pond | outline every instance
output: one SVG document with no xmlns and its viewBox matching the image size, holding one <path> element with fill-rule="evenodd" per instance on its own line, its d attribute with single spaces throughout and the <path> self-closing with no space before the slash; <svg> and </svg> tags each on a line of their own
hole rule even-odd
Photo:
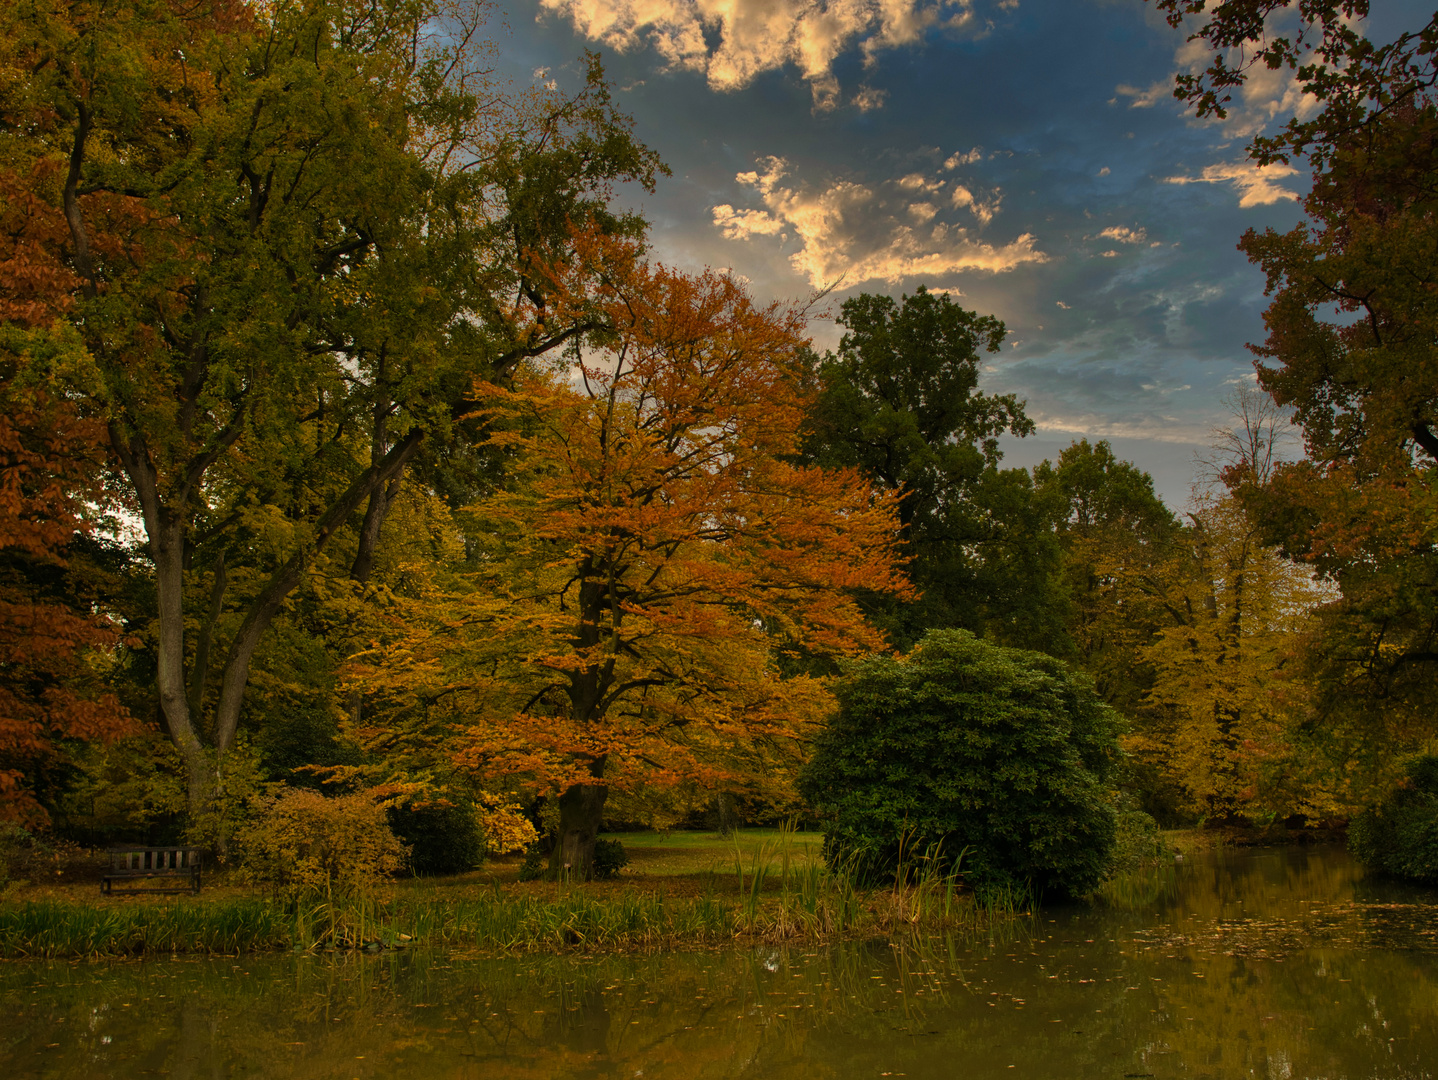
<svg viewBox="0 0 1438 1080">
<path fill-rule="evenodd" d="M 0 967 L 0 1075 L 7 1078 L 140 1077 L 491 1078 L 963 1077 L 968 1078 L 1424 1078 L 1438 1074 L 1438 893 L 1367 879 L 1340 850 L 1294 848 L 1213 855 L 1124 879 L 1095 906 L 1050 909 L 986 935 L 622 957 L 479 957 L 414 950 L 373 955 L 271 955 L 225 959 L 171 958 L 109 963 L 11 963 Z"/>
</svg>

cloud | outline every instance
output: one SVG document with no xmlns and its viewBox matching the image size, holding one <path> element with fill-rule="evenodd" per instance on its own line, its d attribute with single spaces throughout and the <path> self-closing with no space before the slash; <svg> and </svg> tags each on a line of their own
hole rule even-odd
<svg viewBox="0 0 1438 1080">
<path fill-rule="evenodd" d="M 1134 228 L 1123 226 L 1111 226 L 1104 229 L 1096 235 L 1100 238 L 1109 239 L 1120 243 L 1133 244 L 1143 243 L 1146 239 L 1146 232 L 1142 227 Z"/>
<path fill-rule="evenodd" d="M 887 91 L 867 86 L 861 86 L 859 90 L 851 100 L 851 104 L 861 112 L 865 113 L 882 108 L 888 95 Z"/>
<path fill-rule="evenodd" d="M 1057 306 L 1065 310 L 1070 310 L 1071 306 L 1063 301 L 1056 301 Z"/>
<path fill-rule="evenodd" d="M 761 161 L 758 170 L 737 174 L 736 181 L 755 192 L 763 208 L 739 209 L 724 203 L 711 209 L 713 221 L 727 240 L 780 236 L 782 242 L 799 245 L 789 256 L 792 268 L 817 288 L 843 279 L 849 287 L 871 280 L 894 282 L 913 277 L 948 278 L 960 272 L 1002 273 L 1026 264 L 1047 262 L 1048 256 L 1036 247 L 1036 238 L 1027 232 L 1001 245 L 974 238 L 966 227 L 939 219 L 943 211 L 931 201 L 912 197 L 944 185 L 919 173 L 873 184 L 838 179 L 815 186 L 794 181 L 787 161 L 772 156 Z"/>
<path fill-rule="evenodd" d="M 934 28 L 962 28 L 975 21 L 971 0 L 540 0 L 540 9 L 569 20 L 580 35 L 623 52 L 646 45 L 655 48 L 669 68 L 704 73 L 712 90 L 727 91 L 745 87 L 759 74 L 793 64 L 810 84 L 816 108 L 833 108 L 840 103 L 840 90 L 833 68 L 836 57 L 857 45 L 870 66 L 880 51 L 913 44 Z M 862 91 L 853 101 L 861 110 L 876 107 L 881 101 L 874 91 Z"/>
<path fill-rule="evenodd" d="M 1240 192 L 1239 207 L 1244 208 L 1275 204 L 1284 200 L 1298 200 L 1300 196 L 1276 182 L 1299 173 L 1297 169 L 1285 163 L 1276 163 L 1263 167 L 1249 161 L 1230 164 L 1218 164 L 1205 167 L 1199 177 L 1176 176 L 1164 178 L 1165 183 L 1183 185 L 1197 183 L 1231 183 Z"/>
<path fill-rule="evenodd" d="M 951 197 L 954 207 L 968 207 L 982 226 L 986 226 L 999 211 L 1002 198 L 1001 192 L 995 188 L 988 200 L 976 196 L 965 186 L 956 184 Z"/>
<path fill-rule="evenodd" d="M 1100 177 L 1109 176 L 1111 171 L 1108 166 L 1103 166 L 1099 171 L 1097 175 Z"/>
<path fill-rule="evenodd" d="M 962 166 L 978 162 L 983 157 L 980 147 L 974 147 L 968 153 L 956 152 L 943 162 L 944 169 L 950 171 Z"/>
<path fill-rule="evenodd" d="M 1173 79 L 1160 79 L 1145 88 L 1139 88 L 1124 84 L 1118 85 L 1115 89 L 1116 96 L 1128 98 L 1130 108 L 1148 108 L 1167 98 L 1172 99 Z"/>
</svg>

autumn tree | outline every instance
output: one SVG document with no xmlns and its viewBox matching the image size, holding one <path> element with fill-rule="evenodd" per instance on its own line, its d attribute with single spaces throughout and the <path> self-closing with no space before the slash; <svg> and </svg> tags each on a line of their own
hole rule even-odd
<svg viewBox="0 0 1438 1080">
<path fill-rule="evenodd" d="M 1180 77 L 1177 92 L 1202 114 L 1224 115 L 1225 102 L 1257 63 L 1289 75 L 1316 105 L 1275 133 L 1254 138 L 1249 153 L 1258 164 L 1306 156 L 1313 167 L 1313 188 L 1303 203 L 1309 220 L 1287 233 L 1249 231 L 1239 246 L 1264 270 L 1272 302 L 1264 315 L 1269 337 L 1257 347 L 1259 384 L 1293 414 L 1304 438 L 1306 460 L 1278 467 L 1267 484 L 1233 476 L 1238 496 L 1288 554 L 1305 559 L 1342 594 L 1324 609 L 1307 663 L 1321 690 L 1321 726 L 1355 734 L 1349 746 L 1364 742 L 1413 744 L 1432 730 L 1430 702 L 1438 669 L 1438 561 L 1434 558 L 1435 470 L 1438 466 L 1438 369 L 1432 353 L 1438 330 L 1433 279 L 1438 233 L 1433 223 L 1438 190 L 1437 17 L 1385 45 L 1364 37 L 1364 0 L 1293 5 L 1282 0 L 1205 5 L 1187 0 L 1158 0 L 1175 25 L 1186 24 L 1216 51 L 1206 71 Z"/>
<path fill-rule="evenodd" d="M 731 275 L 682 273 L 638 260 L 636 248 L 589 233 L 575 237 L 578 266 L 556 280 L 565 295 L 606 310 L 605 330 L 584 336 L 553 365 L 528 369 L 512 390 L 479 386 L 495 436 L 514 455 L 508 484 L 459 518 L 476 555 L 480 586 L 442 609 L 447 615 L 375 652 L 366 682 L 401 684 L 400 705 L 458 699 L 456 721 L 471 715 L 456 758 L 478 774 L 514 776 L 559 796 L 559 839 L 552 865 L 587 879 L 609 784 L 694 777 L 721 780 L 745 746 L 792 742 L 822 717 L 828 697 L 811 676 L 780 677 L 779 660 L 788 652 L 837 656 L 882 646 L 849 595 L 856 587 L 902 596 L 908 590 L 895 556 L 895 503 L 854 471 L 792 464 L 805 402 L 803 315 L 792 308 L 756 306 Z"/>
<path fill-rule="evenodd" d="M 1053 606 L 1058 557 L 1052 529 L 1054 507 L 1035 494 L 1027 470 L 1000 468 L 999 436 L 1029 434 L 1034 427 L 1013 395 L 989 395 L 978 391 L 981 351 L 997 352 L 1006 332 L 1001 320 L 962 309 L 946 295 L 922 288 L 898 302 L 887 296 L 863 294 L 844 301 L 837 320 L 846 330 L 838 349 L 817 364 L 818 389 L 805 421 L 803 459 L 824 467 L 857 468 L 880 490 L 899 495 L 900 532 L 912 580 L 922 595 L 906 600 L 888 594 L 866 599 L 872 617 L 900 648 L 914 644 L 928 628 L 960 627 L 990 634 L 1007 643 L 1049 648 L 1061 647 L 1062 626 Z"/>
<path fill-rule="evenodd" d="M 61 8 L 26 0 L 0 12 L 4 157 L 65 228 L 39 238 L 46 265 L 70 275 L 72 306 L 66 314 L 93 361 L 76 389 L 90 414 L 100 418 L 129 503 L 143 523 L 158 602 L 153 631 L 160 715 L 187 768 L 192 814 L 209 803 L 239 725 L 253 661 L 264 635 L 322 557 L 335 559 L 361 591 L 390 505 L 421 448 L 454 444 L 475 377 L 499 377 L 590 325 L 578 307 L 567 324 L 550 316 L 545 283 L 528 268 L 571 215 L 631 235 L 641 223 L 603 210 L 607 186 L 616 179 L 652 183 L 657 164 L 610 106 L 596 65 L 578 97 L 506 101 L 487 77 L 483 5 L 438 0 L 301 0 L 279 3 L 84 0 Z"/>
</svg>

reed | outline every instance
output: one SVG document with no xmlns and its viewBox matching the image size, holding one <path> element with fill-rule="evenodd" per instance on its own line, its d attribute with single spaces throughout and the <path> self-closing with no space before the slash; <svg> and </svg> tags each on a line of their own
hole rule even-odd
<svg viewBox="0 0 1438 1080">
<path fill-rule="evenodd" d="M 162 953 L 234 954 L 262 950 L 372 949 L 418 945 L 510 951 L 620 951 L 744 941 L 814 941 L 856 934 L 911 935 L 935 931 L 972 929 L 1022 910 L 1016 899 L 983 907 L 958 891 L 957 861 L 946 862 L 934 848 L 923 856 L 915 873 L 897 878 L 891 888 L 860 889 L 856 865 L 829 867 L 793 855 L 794 832 L 791 826 L 746 862 L 735 850 L 735 893 L 717 877 L 705 895 L 678 897 L 636 889 L 597 898 L 581 887 L 561 887 L 552 895 L 506 894 L 496 885 L 487 893 L 457 897 L 434 890 L 410 890 L 388 897 L 241 898 L 100 908 L 52 901 L 0 907 L 0 958 L 117 956 Z"/>
</svg>

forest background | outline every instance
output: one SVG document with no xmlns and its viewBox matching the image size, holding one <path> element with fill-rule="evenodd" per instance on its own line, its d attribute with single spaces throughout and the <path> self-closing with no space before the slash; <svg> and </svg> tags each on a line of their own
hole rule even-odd
<svg viewBox="0 0 1438 1080">
<path fill-rule="evenodd" d="M 369 793 L 411 844 L 478 830 L 496 850 L 545 829 L 559 858 L 587 866 L 601 822 L 667 826 L 712 816 L 769 821 L 804 811 L 793 786 L 846 661 L 951 628 L 1052 656 L 1087 674 L 1129 724 L 1117 801 L 1169 823 L 1341 820 L 1398 781 L 1403 758 L 1430 745 L 1435 635 L 1433 283 L 1434 23 L 1380 49 L 1352 29 L 1365 3 L 1307 3 L 1300 37 L 1264 32 L 1281 2 L 1155 3 L 1213 51 L 1213 65 L 1178 86 L 1199 113 L 1218 111 L 1254 64 L 1293 70 L 1319 107 L 1249 149 L 1256 162 L 1307 160 L 1315 179 L 1303 226 L 1242 239 L 1273 293 L 1254 391 L 1240 394 L 1182 517 L 1163 505 L 1143 471 L 1084 440 L 1034 470 L 1004 468 L 998 437 L 1032 431 L 1021 401 L 981 391 L 981 357 L 1003 343 L 1004 325 L 933 292 L 761 305 L 731 275 L 678 273 L 647 256 L 644 220 L 614 208 L 615 185 L 660 183 L 666 170 L 613 104 L 597 57 L 580 91 L 500 86 L 491 76 L 486 8 L 462 1 L 22 0 L 0 16 L 0 500 L 0 809 L 10 822 L 84 841 L 193 839 L 219 852 L 286 788 Z M 828 311 L 846 331 L 836 352 L 815 355 L 805 327 Z M 1303 438 L 1302 461 L 1275 452 L 1292 423 Z"/>
</svg>

